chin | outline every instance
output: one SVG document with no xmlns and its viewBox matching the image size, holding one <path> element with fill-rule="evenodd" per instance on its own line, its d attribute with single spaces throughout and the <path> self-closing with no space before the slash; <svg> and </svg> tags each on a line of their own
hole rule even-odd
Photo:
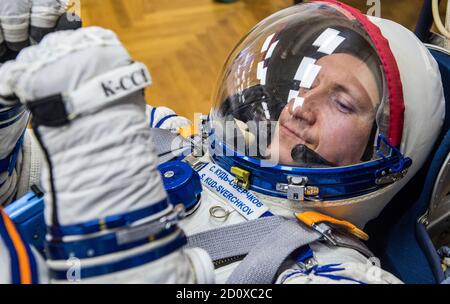
<svg viewBox="0 0 450 304">
<path fill-rule="evenodd" d="M 278 163 L 285 165 L 292 165 L 295 163 L 291 156 L 291 152 L 293 147 L 292 148 L 286 149 L 282 149 L 280 154 L 279 157 Z"/>
</svg>

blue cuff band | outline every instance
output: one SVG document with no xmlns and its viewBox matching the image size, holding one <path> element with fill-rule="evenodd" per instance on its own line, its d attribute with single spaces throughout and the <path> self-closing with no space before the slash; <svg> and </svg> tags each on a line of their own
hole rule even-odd
<svg viewBox="0 0 450 304">
<path fill-rule="evenodd" d="M 129 269 L 140 266 L 144 264 L 152 262 L 176 251 L 187 243 L 186 237 L 182 232 L 176 239 L 162 246 L 151 251 L 130 257 L 124 259 L 116 262 L 98 265 L 91 267 L 80 267 L 80 275 L 79 279 L 82 279 L 109 274 Z M 70 270 L 50 270 L 50 278 L 57 280 L 68 280 Z"/>
<path fill-rule="evenodd" d="M 173 226 L 168 229 L 163 230 L 155 235 L 149 235 L 145 238 L 124 244 L 119 244 L 118 242 L 116 233 L 112 233 L 102 236 L 94 238 L 71 242 L 66 242 L 58 243 L 48 242 L 46 245 L 46 255 L 48 259 L 55 260 L 67 260 L 73 257 L 80 258 L 78 259 L 92 258 L 126 250 L 136 247 L 161 239 L 178 230 L 177 226 Z"/>
<path fill-rule="evenodd" d="M 48 231 L 52 236 L 60 238 L 66 236 L 82 235 L 89 234 L 109 229 L 121 227 L 128 225 L 136 221 L 152 215 L 169 208 L 169 203 L 167 199 L 163 199 L 163 200 L 148 207 L 126 213 L 108 216 L 103 219 L 95 219 L 81 224 L 58 226 L 52 226 L 48 227 Z"/>
</svg>

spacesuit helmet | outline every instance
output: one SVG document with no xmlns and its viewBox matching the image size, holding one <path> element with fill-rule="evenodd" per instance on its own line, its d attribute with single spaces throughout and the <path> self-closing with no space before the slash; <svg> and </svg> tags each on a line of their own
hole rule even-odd
<svg viewBox="0 0 450 304">
<path fill-rule="evenodd" d="M 412 94 L 410 100 L 405 100 L 405 89 L 417 90 L 417 79 L 410 79 L 403 61 L 399 64 L 400 51 L 405 51 L 403 59 L 425 62 L 417 67 L 408 67 L 416 78 L 435 73 L 423 83 L 423 89 L 433 90 L 432 107 L 422 112 L 411 115 L 421 120 L 437 116 L 431 126 L 427 127 L 427 148 L 431 149 L 443 118 L 435 111 L 442 106 L 442 87 L 435 63 L 426 50 L 406 29 L 390 21 L 367 17 L 351 7 L 336 1 L 315 1 L 288 8 L 270 16 L 255 26 L 236 46 L 229 57 L 219 79 L 210 116 L 210 149 L 213 160 L 230 172 L 248 172 L 235 177 L 245 186 L 270 198 L 285 198 L 303 208 L 321 209 L 325 213 L 351 220 L 361 226 L 377 215 L 388 201 L 413 174 L 407 174 L 414 162 L 414 148 L 408 154 L 405 134 L 416 130 L 406 125 L 405 112 L 417 112 L 422 106 L 411 105 L 420 101 Z M 354 203 L 374 199 L 376 194 L 384 194 L 380 204 L 371 204 L 368 210 L 354 207 Z M 415 47 L 407 51 L 401 41 L 407 41 Z M 424 160 L 421 152 L 417 166 Z M 412 171 L 417 169 L 416 163 Z"/>
</svg>

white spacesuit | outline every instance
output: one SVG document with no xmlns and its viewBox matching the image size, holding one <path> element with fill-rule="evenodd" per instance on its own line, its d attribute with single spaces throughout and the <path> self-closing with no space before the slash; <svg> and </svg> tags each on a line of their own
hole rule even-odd
<svg viewBox="0 0 450 304">
<path fill-rule="evenodd" d="M 46 205 L 45 216 L 48 229 L 47 264 L 52 282 L 225 283 L 400 283 L 398 279 L 376 266 L 369 251 L 352 237 L 367 238 L 361 230 L 369 220 L 373 219 L 419 169 L 432 147 L 442 123 L 444 102 L 440 77 L 435 61 L 423 45 L 406 29 L 391 21 L 366 17 L 345 5 L 332 1 L 319 1 L 286 9 L 263 20 L 236 47 L 226 64 L 209 118 L 193 142 L 206 150 L 204 155 L 177 156 L 183 163 L 163 163 L 162 179 L 157 170 L 155 148 L 150 136 L 157 131 L 147 126 L 174 129 L 189 122 L 167 109 L 149 108 L 146 113 L 142 90 L 152 82 L 145 65 L 134 62 L 112 32 L 94 27 L 48 35 L 40 44 L 23 50 L 16 60 L 8 62 L 0 68 L 0 102 L 3 107 L 19 107 L 19 101 L 31 111 L 33 127 L 46 159 L 42 179 Z M 172 179 L 189 172 L 189 182 L 195 174 L 185 168 L 187 163 L 196 171 L 204 189 L 190 204 L 175 199 L 168 185 Z M 184 203 L 186 211 L 177 204 Z"/>
</svg>

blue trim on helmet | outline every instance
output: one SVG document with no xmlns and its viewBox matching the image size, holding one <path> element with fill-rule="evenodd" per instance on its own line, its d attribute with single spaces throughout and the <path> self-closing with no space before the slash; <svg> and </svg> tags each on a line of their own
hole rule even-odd
<svg viewBox="0 0 450 304">
<path fill-rule="evenodd" d="M 117 228 L 126 226 L 132 223 L 167 209 L 170 205 L 168 199 L 164 199 L 148 207 L 125 213 L 107 216 L 103 219 L 95 219 L 84 223 L 71 225 L 49 226 L 48 231 L 52 236 L 60 238 L 64 236 L 91 234 L 97 232 L 107 229 Z"/>
<path fill-rule="evenodd" d="M 235 166 L 250 172 L 250 189 L 257 192 L 268 195 L 283 198 L 287 198 L 287 194 L 276 189 L 276 184 L 287 184 L 287 176 L 303 176 L 308 178 L 307 186 L 319 187 L 319 195 L 313 199 L 326 200 L 337 200 L 354 197 L 373 192 L 385 186 L 377 183 L 377 179 L 381 178 L 385 174 L 396 173 L 401 172 L 411 166 L 412 162 L 410 158 L 406 157 L 396 148 L 390 145 L 386 139 L 381 134 L 378 138 L 377 145 L 378 149 L 382 142 L 391 148 L 391 152 L 389 156 L 384 155 L 379 159 L 350 166 L 334 168 L 305 168 L 280 165 L 275 165 L 267 161 L 247 156 L 239 152 L 229 149 L 225 143 L 215 140 L 214 135 L 211 135 L 210 153 L 214 161 L 227 171 L 231 173 L 231 167 Z M 215 154 L 215 150 L 221 152 L 219 155 Z"/>
</svg>

